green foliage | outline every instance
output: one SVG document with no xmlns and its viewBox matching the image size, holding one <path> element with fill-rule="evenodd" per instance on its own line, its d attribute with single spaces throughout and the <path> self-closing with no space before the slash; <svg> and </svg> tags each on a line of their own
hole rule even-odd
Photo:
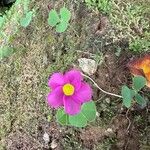
<svg viewBox="0 0 150 150">
<path fill-rule="evenodd" d="M 64 7 L 60 9 L 60 16 L 62 21 L 69 22 L 69 21 L 71 18 L 71 12 L 66 8 Z"/>
<path fill-rule="evenodd" d="M 87 120 L 85 116 L 81 113 L 78 114 L 74 116 L 69 116 L 69 121 L 70 125 L 77 127 L 85 127 L 87 124 Z"/>
<path fill-rule="evenodd" d="M 20 22 L 21 26 L 25 27 L 25 28 L 29 25 L 32 20 L 33 15 L 33 11 L 28 11 L 30 12 L 27 12 L 23 18 L 21 18 Z"/>
<path fill-rule="evenodd" d="M 122 92 L 121 92 L 123 99 L 123 103 L 128 109 L 131 105 L 132 99 L 133 98 L 131 92 L 131 91 L 127 86 L 123 86 L 122 88 Z"/>
<path fill-rule="evenodd" d="M 48 24 L 53 27 L 56 27 L 56 32 L 61 33 L 65 31 L 66 31 L 67 27 L 68 29 L 69 22 L 71 18 L 71 12 L 66 8 L 64 7 L 60 9 L 60 14 L 57 13 L 56 10 L 52 9 L 49 13 Z"/>
<path fill-rule="evenodd" d="M 82 109 L 82 113 L 85 117 L 87 120 L 91 122 L 95 120 L 96 116 L 96 107 L 94 102 L 92 101 L 84 104 L 83 103 Z"/>
<path fill-rule="evenodd" d="M 11 48 L 7 46 L 6 46 L 2 48 L 0 48 L 0 60 L 11 55 L 11 53 L 12 55 L 14 51 L 13 48 Z"/>
<path fill-rule="evenodd" d="M 1 28 L 4 22 L 4 17 L 0 16 L 0 28 Z"/>
<path fill-rule="evenodd" d="M 93 7 L 97 9 L 103 13 L 105 14 L 109 14 L 111 10 L 111 0 L 85 0 L 85 2 L 89 7 Z"/>
<path fill-rule="evenodd" d="M 138 93 L 146 84 L 146 80 L 145 78 L 141 76 L 136 76 L 138 77 L 134 77 L 133 80 L 133 85 L 132 89 L 128 88 L 127 86 L 123 86 L 122 88 L 121 95 L 122 93 L 123 102 L 124 106 L 128 108 L 129 108 L 133 105 L 131 105 L 133 100 L 135 100 L 138 104 L 143 106 L 144 104 L 145 106 L 146 102 L 144 98 Z"/>
<path fill-rule="evenodd" d="M 65 113 L 63 109 L 59 109 L 56 114 L 56 118 L 58 122 L 62 125 L 68 125 L 69 122 L 68 119 L 69 116 L 66 114 Z"/>
<path fill-rule="evenodd" d="M 95 120 L 96 116 L 96 107 L 94 102 L 92 101 L 85 103 L 82 105 L 81 112 L 79 114 L 72 116 L 65 113 L 63 109 L 59 109 L 57 112 L 56 117 L 57 121 L 62 125 L 71 125 L 77 127 L 85 127 L 89 121 L 90 122 L 91 122 Z"/>
<path fill-rule="evenodd" d="M 58 13 L 57 14 L 56 10 L 51 10 L 49 13 L 49 15 L 48 24 L 53 27 L 57 25 L 60 21 Z"/>
<path fill-rule="evenodd" d="M 120 40 L 125 39 L 129 42 L 129 50 L 133 51 L 134 52 L 144 52 L 149 51 L 150 43 L 149 24 L 149 17 L 148 19 L 149 13 L 150 12 L 146 11 L 146 7 L 149 7 L 143 4 L 144 3 L 139 4 L 135 1 L 129 2 L 124 2 L 124 0 L 122 1 L 112 1 L 112 8 L 111 13 L 109 17 L 111 23 L 114 27 L 115 28 L 114 33 L 112 31 L 112 38 L 116 41 Z"/>
<path fill-rule="evenodd" d="M 138 77 L 134 77 L 133 80 L 133 86 L 136 91 L 140 91 L 146 84 L 146 79 L 145 78 L 141 76 L 136 76 Z"/>
<path fill-rule="evenodd" d="M 150 37 L 150 34 L 148 39 L 148 37 L 146 38 L 139 38 L 139 37 L 135 39 L 134 40 L 129 42 L 129 49 L 135 52 L 137 52 L 146 51 L 144 52 L 149 51 L 150 45 L 150 39 L 149 41 Z"/>
<path fill-rule="evenodd" d="M 146 104 L 146 102 L 144 98 L 139 94 L 138 93 L 135 95 L 135 99 L 138 104 L 142 106 Z"/>
<path fill-rule="evenodd" d="M 65 31 L 66 31 L 67 27 L 68 27 L 68 23 L 64 21 L 63 21 L 57 25 L 56 26 L 56 32 L 61 33 Z"/>
<path fill-rule="evenodd" d="M 0 50 L 0 59 L 2 59 L 9 56 L 13 53 L 13 48 L 11 47 L 8 46 L 11 45 L 11 39 L 18 31 L 18 24 L 20 24 L 20 20 L 23 16 L 24 13 L 25 15 L 27 11 L 28 13 L 29 4 L 32 2 L 29 0 L 23 0 L 25 1 L 20 0 L 16 0 L 16 1 L 9 10 L 10 11 L 6 11 L 1 17 L 1 13 L 0 16 L 0 43 L 1 41 Z"/>
</svg>

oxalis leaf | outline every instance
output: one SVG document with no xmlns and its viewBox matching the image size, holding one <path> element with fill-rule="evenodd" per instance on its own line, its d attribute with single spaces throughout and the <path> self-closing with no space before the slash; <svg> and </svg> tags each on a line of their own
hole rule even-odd
<svg viewBox="0 0 150 150">
<path fill-rule="evenodd" d="M 60 21 L 58 13 L 57 14 L 56 10 L 52 9 L 49 13 L 48 24 L 53 27 L 57 25 Z"/>
<path fill-rule="evenodd" d="M 146 84 L 146 79 L 145 78 L 141 76 L 136 76 L 138 77 L 134 77 L 133 80 L 133 87 L 136 91 L 140 91 Z"/>
<path fill-rule="evenodd" d="M 69 122 L 72 126 L 79 127 L 85 127 L 87 124 L 87 120 L 85 116 L 81 113 L 78 114 L 74 116 L 69 116 Z"/>
<path fill-rule="evenodd" d="M 0 60 L 13 54 L 14 51 L 13 48 L 6 46 L 7 47 L 0 48 Z"/>
<path fill-rule="evenodd" d="M 57 13 L 56 10 L 52 9 L 49 13 L 48 24 L 53 27 L 57 26 L 56 27 L 56 32 L 60 33 L 64 32 L 67 28 L 69 24 L 69 21 L 71 17 L 71 12 L 66 8 L 64 7 L 60 9 L 60 14 Z"/>
<path fill-rule="evenodd" d="M 68 114 L 65 113 L 63 109 L 59 109 L 56 114 L 56 120 L 62 125 L 68 125 L 69 123 L 68 118 Z"/>
<path fill-rule="evenodd" d="M 21 26 L 26 27 L 29 25 L 32 19 L 33 15 L 33 11 L 28 11 L 30 12 L 27 12 L 26 16 L 20 20 L 20 22 Z"/>
<path fill-rule="evenodd" d="M 0 16 L 0 28 L 1 28 L 4 22 L 4 18 Z"/>
<path fill-rule="evenodd" d="M 139 94 L 136 94 L 135 97 L 136 102 L 140 105 L 143 106 L 147 105 L 146 104 L 146 100 Z"/>
<path fill-rule="evenodd" d="M 69 21 L 71 18 L 71 12 L 65 7 L 64 7 L 60 9 L 60 13 L 61 19 L 62 20 L 65 22 L 69 22 Z"/>
<path fill-rule="evenodd" d="M 133 96 L 131 95 L 133 95 L 131 90 L 126 86 L 123 86 L 122 89 L 121 93 L 123 98 L 123 103 L 128 109 L 131 105 L 131 104 Z"/>
<path fill-rule="evenodd" d="M 57 25 L 56 26 L 56 32 L 60 33 L 64 32 L 67 28 L 68 27 L 68 23 L 63 21 L 61 22 Z"/>
<path fill-rule="evenodd" d="M 79 114 L 72 116 L 65 113 L 63 109 L 59 109 L 56 114 L 56 120 L 62 125 L 71 125 L 77 127 L 84 127 L 86 126 L 88 122 L 94 121 L 96 117 L 96 107 L 94 102 L 92 101 L 85 103 L 82 105 L 81 112 Z"/>
<path fill-rule="evenodd" d="M 79 127 L 84 127 L 86 126 L 88 122 L 94 121 L 96 117 L 96 107 L 94 102 L 92 101 L 85 103 L 82 105 L 81 112 L 78 114 L 74 116 L 69 116 L 69 122 L 72 126 Z"/>
<path fill-rule="evenodd" d="M 92 101 L 85 103 L 82 105 L 82 111 L 81 111 L 84 116 L 86 117 L 87 121 L 92 122 L 90 121 L 94 121 L 96 117 L 96 107 L 94 102 Z"/>
</svg>

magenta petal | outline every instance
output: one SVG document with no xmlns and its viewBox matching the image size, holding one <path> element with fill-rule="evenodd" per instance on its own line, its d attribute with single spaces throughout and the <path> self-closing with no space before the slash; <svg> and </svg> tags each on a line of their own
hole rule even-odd
<svg viewBox="0 0 150 150">
<path fill-rule="evenodd" d="M 80 71 L 74 70 L 72 70 L 70 71 L 65 74 L 65 78 L 67 82 L 72 83 L 70 84 L 74 85 L 76 91 L 80 88 L 81 84 L 81 82 L 83 79 L 83 78 Z"/>
<path fill-rule="evenodd" d="M 48 105 L 52 107 L 57 108 L 63 105 L 63 96 L 62 87 L 58 87 L 55 89 L 50 93 L 49 94 L 47 98 L 48 104 Z"/>
<path fill-rule="evenodd" d="M 48 86 L 52 88 L 53 89 L 54 89 L 59 86 L 63 85 L 65 83 L 63 74 L 59 73 L 54 73 L 51 77 L 48 82 Z"/>
<path fill-rule="evenodd" d="M 86 83 L 81 83 L 81 86 L 79 90 L 74 94 L 73 98 L 77 100 L 78 101 L 82 102 L 82 103 L 90 101 L 92 98 L 92 90 L 90 86 Z"/>
<path fill-rule="evenodd" d="M 64 102 L 64 108 L 66 113 L 70 115 L 75 115 L 79 113 L 81 109 L 81 103 L 80 102 L 76 102 L 71 96 L 64 96 L 63 100 Z"/>
</svg>

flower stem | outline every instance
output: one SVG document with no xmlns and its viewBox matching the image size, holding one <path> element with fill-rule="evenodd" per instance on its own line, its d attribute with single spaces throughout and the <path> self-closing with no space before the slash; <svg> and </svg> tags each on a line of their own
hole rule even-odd
<svg viewBox="0 0 150 150">
<path fill-rule="evenodd" d="M 86 75 L 82 73 L 83 76 L 89 79 L 89 80 L 93 82 L 93 83 L 99 90 L 108 95 L 114 96 L 119 98 L 123 98 L 121 97 L 123 96 L 119 95 L 112 93 L 108 92 L 104 90 L 100 87 L 98 85 L 92 78 L 87 75 Z"/>
</svg>

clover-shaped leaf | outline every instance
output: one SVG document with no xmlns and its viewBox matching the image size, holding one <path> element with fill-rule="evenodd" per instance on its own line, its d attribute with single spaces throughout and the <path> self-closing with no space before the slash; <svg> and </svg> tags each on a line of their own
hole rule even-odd
<svg viewBox="0 0 150 150">
<path fill-rule="evenodd" d="M 60 9 L 60 14 L 57 13 L 56 10 L 52 9 L 49 13 L 48 24 L 53 27 L 56 27 L 56 32 L 61 33 L 65 31 L 66 31 L 67 27 L 68 28 L 70 17 L 71 19 L 71 14 L 69 10 L 66 8 L 64 7 Z"/>
<path fill-rule="evenodd" d="M 136 91 L 140 91 L 146 84 L 146 82 L 147 82 L 145 78 L 141 76 L 136 76 L 138 77 L 134 77 L 133 80 L 133 86 Z"/>
<path fill-rule="evenodd" d="M 133 95 L 132 90 L 130 90 L 127 86 L 123 86 L 122 89 L 121 93 L 122 93 L 123 100 L 123 104 L 128 108 L 131 106 L 132 98 L 133 100 Z"/>
<path fill-rule="evenodd" d="M 68 114 L 65 113 L 63 109 L 59 109 L 56 114 L 56 120 L 62 125 L 68 125 L 68 116 L 69 118 Z"/>
<path fill-rule="evenodd" d="M 49 13 L 48 24 L 53 27 L 57 25 L 60 21 L 58 13 L 57 14 L 56 10 L 52 9 Z"/>
<path fill-rule="evenodd" d="M 94 102 L 92 101 L 85 103 L 82 105 L 81 112 L 79 114 L 75 115 L 69 115 L 65 113 L 63 109 L 59 109 L 57 112 L 56 117 L 57 121 L 62 125 L 71 125 L 77 127 L 84 127 L 86 126 L 88 122 L 94 121 L 96 117 L 96 107 Z"/>
<path fill-rule="evenodd" d="M 60 9 L 60 13 L 61 19 L 62 20 L 66 22 L 68 22 L 71 18 L 71 14 L 69 10 L 66 8 L 64 7 Z"/>
<path fill-rule="evenodd" d="M 0 60 L 13 54 L 14 50 L 13 48 L 6 46 L 7 47 L 0 48 Z"/>
<path fill-rule="evenodd" d="M 96 117 L 96 107 L 94 102 L 92 101 L 89 102 L 84 104 L 83 103 L 82 109 L 82 113 L 86 118 L 89 122 L 94 121 Z"/>
<path fill-rule="evenodd" d="M 4 17 L 1 17 L 0 15 L 0 28 L 1 28 L 4 22 Z"/>
<path fill-rule="evenodd" d="M 135 97 L 136 102 L 140 105 L 142 105 L 140 106 L 146 105 L 146 101 L 140 94 L 136 94 Z"/>
<path fill-rule="evenodd" d="M 94 102 L 92 101 L 85 103 L 82 105 L 81 112 L 78 114 L 74 116 L 69 116 L 69 120 L 70 124 L 76 127 L 84 127 L 86 126 L 88 122 L 94 121 L 96 117 L 96 107 Z"/>
<path fill-rule="evenodd" d="M 33 15 L 33 11 L 28 11 L 30 12 L 26 12 L 28 13 L 24 16 L 26 17 L 23 17 L 20 21 L 21 26 L 26 27 L 29 25 L 32 19 Z"/>
<path fill-rule="evenodd" d="M 27 12 L 26 16 L 20 20 L 20 22 L 21 26 L 26 27 L 29 25 L 32 19 L 33 13 L 33 11 L 28 11 L 30 12 Z"/>
<path fill-rule="evenodd" d="M 81 113 L 78 114 L 74 116 L 69 116 L 69 122 L 72 126 L 79 127 L 85 127 L 87 124 L 87 120 L 85 116 Z"/>
<path fill-rule="evenodd" d="M 60 33 L 64 32 L 67 28 L 68 27 L 68 23 L 63 21 L 61 22 L 57 25 L 56 26 L 56 32 Z"/>
</svg>

